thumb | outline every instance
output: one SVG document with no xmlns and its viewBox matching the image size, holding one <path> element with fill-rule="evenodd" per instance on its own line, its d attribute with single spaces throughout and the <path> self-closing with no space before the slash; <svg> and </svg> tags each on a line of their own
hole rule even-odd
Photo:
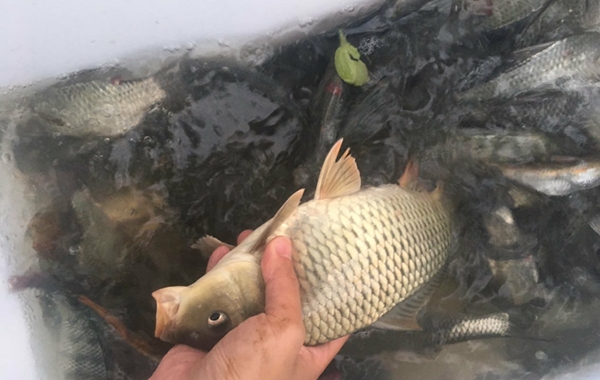
<svg viewBox="0 0 600 380">
<path fill-rule="evenodd" d="M 275 237 L 267 246 L 262 261 L 262 270 L 265 283 L 266 300 L 265 305 L 265 313 L 278 319 L 288 319 L 294 323 L 302 323 L 301 303 L 299 286 L 292 259 L 292 245 L 290 239 L 286 237 Z"/>
</svg>

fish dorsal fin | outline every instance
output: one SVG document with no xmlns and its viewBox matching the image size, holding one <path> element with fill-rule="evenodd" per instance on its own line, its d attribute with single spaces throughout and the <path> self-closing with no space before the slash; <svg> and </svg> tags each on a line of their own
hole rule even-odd
<svg viewBox="0 0 600 380">
<path fill-rule="evenodd" d="M 361 186 L 361 180 L 359 171 L 354 158 L 349 155 L 349 149 L 341 156 L 339 160 L 336 160 L 342 145 L 343 139 L 339 139 L 333 146 L 324 161 L 318 181 L 315 193 L 314 200 L 325 199 L 329 199 L 351 194 L 359 191 Z"/>
<path fill-rule="evenodd" d="M 251 249 L 251 251 L 256 251 L 261 249 L 267 242 L 268 237 L 283 223 L 287 220 L 292 213 L 297 209 L 304 192 L 304 189 L 300 189 L 288 198 L 288 199 L 282 206 L 275 215 L 268 223 L 269 223 L 258 238 Z"/>
<path fill-rule="evenodd" d="M 418 322 L 418 314 L 429 301 L 441 283 L 445 271 L 443 267 L 429 282 L 424 285 L 416 292 L 398 304 L 378 320 L 372 324 L 372 327 L 383 329 L 404 331 L 408 330 L 413 331 L 419 331 L 423 329 Z"/>
<path fill-rule="evenodd" d="M 207 235 L 199 239 L 195 244 L 194 243 L 191 247 L 200 251 L 201 255 L 207 259 L 211 256 L 214 251 L 221 246 L 227 246 L 230 250 L 234 248 L 234 246 L 223 242 L 216 238 L 209 235 Z"/>
<path fill-rule="evenodd" d="M 175 316 L 179 308 L 181 300 L 181 293 L 188 288 L 183 286 L 170 287 L 162 288 L 153 292 L 152 295 L 156 301 L 157 305 L 156 320 L 155 337 L 160 338 L 165 327 Z"/>
</svg>

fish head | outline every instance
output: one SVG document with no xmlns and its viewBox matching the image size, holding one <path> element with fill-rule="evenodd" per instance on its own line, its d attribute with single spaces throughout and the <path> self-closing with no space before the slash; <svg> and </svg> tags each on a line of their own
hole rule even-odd
<svg viewBox="0 0 600 380">
<path fill-rule="evenodd" d="M 187 287 L 178 286 L 159 289 L 152 294 L 157 303 L 156 325 L 155 336 L 161 340 L 175 344 L 184 344 L 198 349 L 209 350 L 226 334 L 245 320 L 264 311 L 264 285 L 260 264 L 249 255 L 237 255 L 228 260 L 224 259 L 212 270 L 206 274 L 193 284 Z"/>
</svg>

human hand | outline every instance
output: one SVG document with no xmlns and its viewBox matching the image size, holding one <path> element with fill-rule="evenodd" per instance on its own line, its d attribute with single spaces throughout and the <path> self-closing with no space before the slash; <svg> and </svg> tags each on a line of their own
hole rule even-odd
<svg viewBox="0 0 600 380">
<path fill-rule="evenodd" d="M 291 260 L 292 246 L 290 240 L 284 237 L 277 237 L 267 245 L 261 265 L 266 288 L 265 312 L 248 319 L 231 331 L 208 353 L 180 345 L 173 348 L 163 359 L 150 380 L 154 380 L 257 379 L 265 380 L 272 379 L 317 379 L 346 341 L 346 337 L 319 346 L 307 347 L 303 345 L 305 332 L 302 318 L 299 285 Z M 211 270 L 228 251 L 228 247 L 220 247 L 212 253 L 207 266 L 207 271 Z M 238 238 L 238 244 L 249 235 L 252 231 L 243 231 Z"/>
</svg>

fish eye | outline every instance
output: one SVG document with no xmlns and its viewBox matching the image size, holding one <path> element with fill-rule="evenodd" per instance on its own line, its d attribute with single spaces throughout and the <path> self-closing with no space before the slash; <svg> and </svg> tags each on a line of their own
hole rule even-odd
<svg viewBox="0 0 600 380">
<path fill-rule="evenodd" d="M 229 319 L 226 313 L 219 311 L 214 311 L 209 315 L 208 320 L 208 324 L 209 328 L 213 328 L 221 326 L 225 324 Z"/>
</svg>

